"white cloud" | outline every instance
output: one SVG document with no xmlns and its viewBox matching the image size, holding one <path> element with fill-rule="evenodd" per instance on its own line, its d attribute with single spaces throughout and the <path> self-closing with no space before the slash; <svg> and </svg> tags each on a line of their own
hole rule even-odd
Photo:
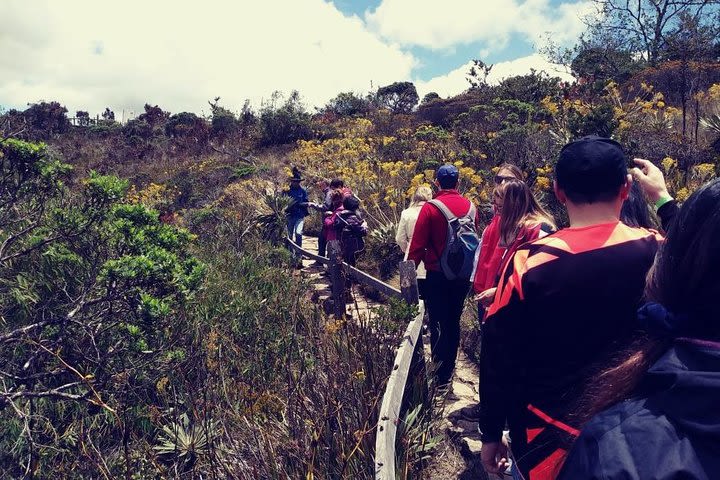
<svg viewBox="0 0 720 480">
<path fill-rule="evenodd" d="M 207 100 L 221 95 L 221 104 L 238 110 L 246 97 L 256 104 L 275 90 L 299 90 L 309 106 L 320 105 L 340 91 L 368 91 L 372 81 L 375 86 L 409 78 L 417 60 L 397 46 L 388 44 L 369 31 L 360 18 L 343 16 L 333 5 L 322 0 L 209 0 L 205 1 L 127 0 L 122 2 L 33 0 L 3 0 L 3 24 L 0 39 L 0 105 L 22 107 L 27 103 L 40 100 L 58 100 L 71 110 L 80 109 L 99 112 L 109 105 L 119 117 L 121 109 L 138 111 L 146 101 L 175 112 L 208 110 Z"/>
<path fill-rule="evenodd" d="M 560 43 L 573 41 L 585 28 L 580 18 L 591 12 L 591 2 L 587 0 L 567 1 L 559 5 L 551 5 L 549 0 L 445 0 L 440 4 L 435 0 L 384 0 L 375 10 L 366 14 L 367 23 L 383 37 L 407 46 L 420 46 L 435 50 L 447 49 L 460 44 L 482 42 L 495 51 L 505 47 L 513 34 L 520 34 L 532 42 L 540 42 L 546 34 L 552 33 L 554 40 Z"/>
<path fill-rule="evenodd" d="M 537 53 L 510 61 L 495 63 L 487 79 L 489 84 L 496 84 L 506 78 L 519 75 L 528 74 L 533 68 L 537 71 L 544 71 L 551 76 L 556 76 L 566 81 L 571 81 L 572 77 L 563 67 L 551 63 L 541 55 Z M 426 82 L 418 81 L 416 87 L 421 98 L 429 92 L 436 92 L 442 97 L 447 97 L 459 94 L 468 89 L 470 85 L 466 79 L 473 62 L 468 63 L 444 75 L 436 77 Z"/>
</svg>

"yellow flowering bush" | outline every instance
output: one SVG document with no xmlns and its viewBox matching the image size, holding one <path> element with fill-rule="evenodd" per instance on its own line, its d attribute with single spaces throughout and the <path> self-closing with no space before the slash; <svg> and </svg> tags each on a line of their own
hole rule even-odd
<svg viewBox="0 0 720 480">
<path fill-rule="evenodd" d="M 151 183 L 144 188 L 138 190 L 136 186 L 132 185 L 127 194 L 127 200 L 131 203 L 141 204 L 159 211 L 165 210 L 174 203 L 179 194 L 177 188 L 168 186 L 163 184 Z"/>
<path fill-rule="evenodd" d="M 322 140 L 300 141 L 290 156 L 291 162 L 299 166 L 311 177 L 328 178 L 341 177 L 361 200 L 372 226 L 397 224 L 402 211 L 408 204 L 417 187 L 424 184 L 432 184 L 436 164 L 453 163 L 459 168 L 462 191 L 475 201 L 489 199 L 488 193 L 481 190 L 485 180 L 477 171 L 458 158 L 459 149 L 451 133 L 436 127 L 422 126 L 414 130 L 403 128 L 397 130 L 396 135 L 373 134 L 371 121 L 364 119 L 359 119 L 349 124 L 341 137 Z M 425 165 L 434 165 L 426 169 Z"/>
</svg>

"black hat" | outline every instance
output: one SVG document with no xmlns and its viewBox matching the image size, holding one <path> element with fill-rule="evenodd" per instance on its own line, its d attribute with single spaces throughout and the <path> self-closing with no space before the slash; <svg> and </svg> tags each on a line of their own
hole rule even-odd
<svg viewBox="0 0 720 480">
<path fill-rule="evenodd" d="M 289 180 L 292 182 L 297 181 L 295 182 L 299 182 L 303 180 L 300 170 L 296 167 L 292 166 L 292 175 Z"/>
<path fill-rule="evenodd" d="M 555 169 L 555 175 L 558 186 L 565 191 L 590 196 L 612 192 L 625 183 L 628 171 L 626 157 L 620 144 L 608 138 L 604 138 L 592 135 L 584 137 L 569 143 L 562 148 Z"/>
</svg>

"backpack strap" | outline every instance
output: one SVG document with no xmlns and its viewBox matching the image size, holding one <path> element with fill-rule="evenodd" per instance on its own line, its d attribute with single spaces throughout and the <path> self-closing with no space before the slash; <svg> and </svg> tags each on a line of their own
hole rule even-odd
<svg viewBox="0 0 720 480">
<path fill-rule="evenodd" d="M 470 202 L 470 207 L 466 216 L 468 216 L 472 221 L 474 224 L 476 221 L 476 208 L 473 202 L 471 200 Z"/>
<path fill-rule="evenodd" d="M 451 223 L 459 217 L 456 217 L 444 203 L 437 199 L 433 199 L 427 202 L 430 203 L 440 210 L 443 214 L 448 222 Z M 464 216 L 469 216 L 474 223 L 475 221 L 475 216 L 476 216 L 474 203 L 470 202 L 470 206 L 468 212 Z"/>
<path fill-rule="evenodd" d="M 458 218 L 450 211 L 450 210 L 445 204 L 437 199 L 432 199 L 427 202 L 433 205 L 439 209 L 446 219 L 449 224 Z"/>
</svg>

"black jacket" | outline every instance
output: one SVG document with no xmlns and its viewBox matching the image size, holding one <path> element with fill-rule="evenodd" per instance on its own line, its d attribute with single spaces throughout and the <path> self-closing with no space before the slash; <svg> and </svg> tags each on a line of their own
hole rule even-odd
<svg viewBox="0 0 720 480">
<path fill-rule="evenodd" d="M 658 215 L 660 217 L 662 228 L 666 233 L 674 222 L 677 215 L 679 213 L 680 207 L 675 200 L 671 200 L 660 207 L 657 211 Z"/>
<path fill-rule="evenodd" d="M 660 360 L 649 370 L 643 383 L 642 395 L 614 406 L 593 418 L 585 427 L 569 454 L 558 480 L 591 479 L 615 480 L 648 479 L 664 480 L 677 479 L 691 480 L 698 479 L 708 480 L 720 478 L 720 345 L 679 339 Z"/>
</svg>

